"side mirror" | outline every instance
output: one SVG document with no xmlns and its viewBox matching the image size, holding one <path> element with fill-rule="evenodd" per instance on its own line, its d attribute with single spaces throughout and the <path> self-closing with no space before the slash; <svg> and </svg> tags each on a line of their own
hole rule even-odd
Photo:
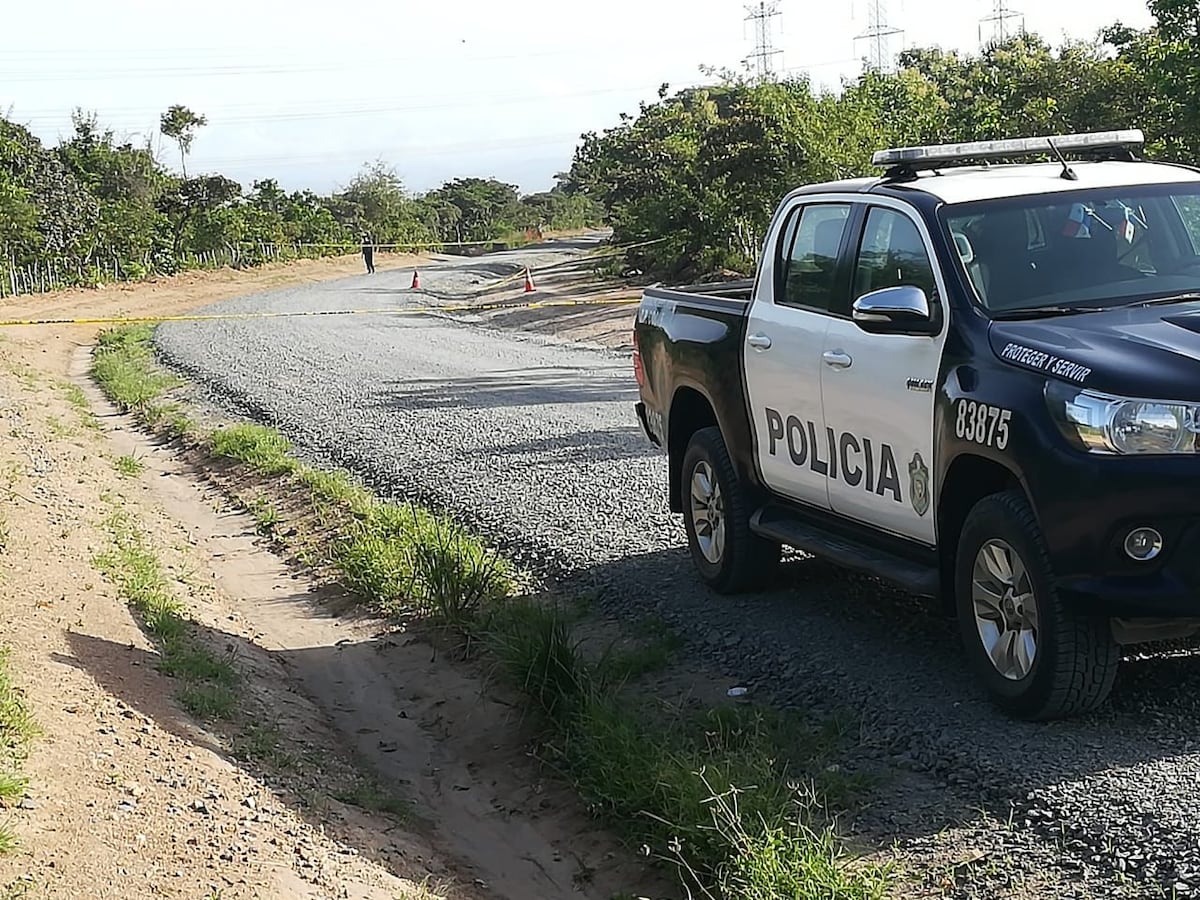
<svg viewBox="0 0 1200 900">
<path fill-rule="evenodd" d="M 882 289 L 865 294 L 857 299 L 852 305 L 852 319 L 862 329 L 871 332 L 927 332 L 933 324 L 928 297 L 922 289 L 914 286 L 896 286 Z"/>
</svg>

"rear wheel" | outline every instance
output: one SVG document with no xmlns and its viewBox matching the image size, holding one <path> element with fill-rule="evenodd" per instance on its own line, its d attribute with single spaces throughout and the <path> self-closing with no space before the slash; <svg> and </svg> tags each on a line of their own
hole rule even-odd
<svg viewBox="0 0 1200 900">
<path fill-rule="evenodd" d="M 1067 608 L 1056 595 L 1048 554 L 1035 517 L 1023 494 L 1007 492 L 984 498 L 970 511 L 961 533 L 955 565 L 955 591 L 959 624 L 967 655 L 998 706 L 1012 714 L 1027 719 L 1054 719 L 1088 712 L 1103 703 L 1112 688 L 1120 653 L 1106 618 L 1080 614 Z"/>
<path fill-rule="evenodd" d="M 761 588 L 769 581 L 777 566 L 781 553 L 780 545 L 757 536 L 749 528 L 749 507 L 719 428 L 709 427 L 698 431 L 692 436 L 683 459 L 681 477 L 685 525 L 691 554 L 702 579 L 715 590 L 724 593 L 734 593 Z"/>
</svg>

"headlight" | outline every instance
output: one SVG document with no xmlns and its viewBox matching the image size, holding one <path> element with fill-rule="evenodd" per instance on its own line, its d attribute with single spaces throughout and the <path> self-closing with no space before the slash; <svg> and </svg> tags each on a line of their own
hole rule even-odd
<svg viewBox="0 0 1200 900">
<path fill-rule="evenodd" d="M 1197 433 L 1200 429 L 1200 405 L 1180 402 L 1122 398 L 1079 389 L 1060 382 L 1047 382 L 1046 397 L 1052 415 L 1068 440 L 1092 452 L 1127 454 L 1197 453 Z"/>
</svg>

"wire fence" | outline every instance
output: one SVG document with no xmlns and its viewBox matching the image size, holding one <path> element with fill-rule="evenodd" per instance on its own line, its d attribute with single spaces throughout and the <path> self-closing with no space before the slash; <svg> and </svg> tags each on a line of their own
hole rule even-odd
<svg viewBox="0 0 1200 900">
<path fill-rule="evenodd" d="M 22 266 L 0 260 L 0 299 L 20 295 L 44 293 L 76 287 L 95 287 L 102 284 L 136 281 L 155 275 L 169 275 L 182 270 L 233 268 L 249 268 L 268 263 L 356 254 L 362 251 L 359 243 L 339 242 L 318 243 L 306 242 L 276 243 L 271 241 L 231 245 L 199 252 L 184 252 L 164 267 L 147 253 L 140 261 L 122 261 L 115 255 L 100 254 L 87 261 L 53 258 Z M 538 239 L 540 232 L 502 240 L 474 241 L 435 241 L 404 243 L 371 243 L 372 250 L 380 253 L 434 251 L 468 255 L 509 248 Z"/>
<path fill-rule="evenodd" d="M 0 299 L 16 296 L 38 294 L 79 287 L 93 288 L 105 284 L 140 281 L 152 276 L 174 274 L 179 271 L 230 268 L 251 268 L 268 263 L 359 254 L 363 250 L 359 243 L 257 242 L 222 247 L 199 252 L 186 252 L 162 265 L 149 252 L 138 261 L 122 260 L 116 255 L 100 253 L 85 261 L 61 257 L 42 260 L 21 267 L 0 257 Z M 406 243 L 371 243 L 372 249 L 378 253 L 439 252 L 456 255 L 470 255 L 512 249 L 537 240 L 543 236 L 539 228 L 498 240 L 474 241 L 437 241 Z M 640 246 L 659 243 L 661 239 L 607 249 L 607 255 Z"/>
<path fill-rule="evenodd" d="M 115 255 L 96 255 L 85 261 L 60 257 L 41 260 L 22 266 L 12 261 L 0 261 L 0 298 L 43 293 L 78 287 L 94 287 L 105 284 L 138 281 L 154 275 L 167 275 L 186 270 L 254 267 L 265 263 L 354 254 L 361 250 L 356 244 L 337 244 L 273 243 L 262 242 L 237 246 L 230 245 L 200 252 L 186 252 L 170 259 L 167 265 L 159 264 L 149 253 L 139 260 L 122 260 Z"/>
</svg>

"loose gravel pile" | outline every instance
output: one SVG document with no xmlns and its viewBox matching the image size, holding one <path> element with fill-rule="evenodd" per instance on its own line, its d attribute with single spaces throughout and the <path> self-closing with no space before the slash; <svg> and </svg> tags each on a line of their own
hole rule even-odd
<svg viewBox="0 0 1200 900">
<path fill-rule="evenodd" d="M 935 800 L 900 791 L 857 823 L 864 831 L 921 843 L 956 815 L 968 819 L 981 804 L 1012 820 L 1022 842 L 1034 834 L 1050 840 L 1069 872 L 1103 872 L 1134 884 L 1132 897 L 1155 887 L 1200 897 L 1200 789 L 1200 655 L 1164 656 L 1125 667 L 1110 705 L 1088 719 L 1043 725 L 1014 722 L 996 713 L 967 674 L 952 624 L 888 588 L 809 558 L 789 561 L 776 591 L 734 600 L 710 594 L 698 582 L 686 553 L 681 522 L 667 511 L 665 460 L 640 433 L 632 407 L 637 395 L 630 363 L 624 356 L 427 317 L 373 316 L 167 323 L 156 337 L 164 359 L 201 382 L 221 404 L 275 425 L 313 458 L 349 467 L 381 494 L 432 503 L 483 530 L 519 560 L 595 595 L 608 615 L 629 620 L 654 614 L 677 628 L 690 652 L 775 704 L 861 712 L 865 760 L 914 772 Z M 408 289 L 410 273 L 380 273 L 223 303 L 211 311 L 310 310 L 429 302 Z M 463 260 L 422 271 L 422 283 L 437 293 L 465 292 L 480 280 L 479 262 Z M 502 254 L 504 263 L 542 265 L 567 259 L 571 251 Z"/>
</svg>

